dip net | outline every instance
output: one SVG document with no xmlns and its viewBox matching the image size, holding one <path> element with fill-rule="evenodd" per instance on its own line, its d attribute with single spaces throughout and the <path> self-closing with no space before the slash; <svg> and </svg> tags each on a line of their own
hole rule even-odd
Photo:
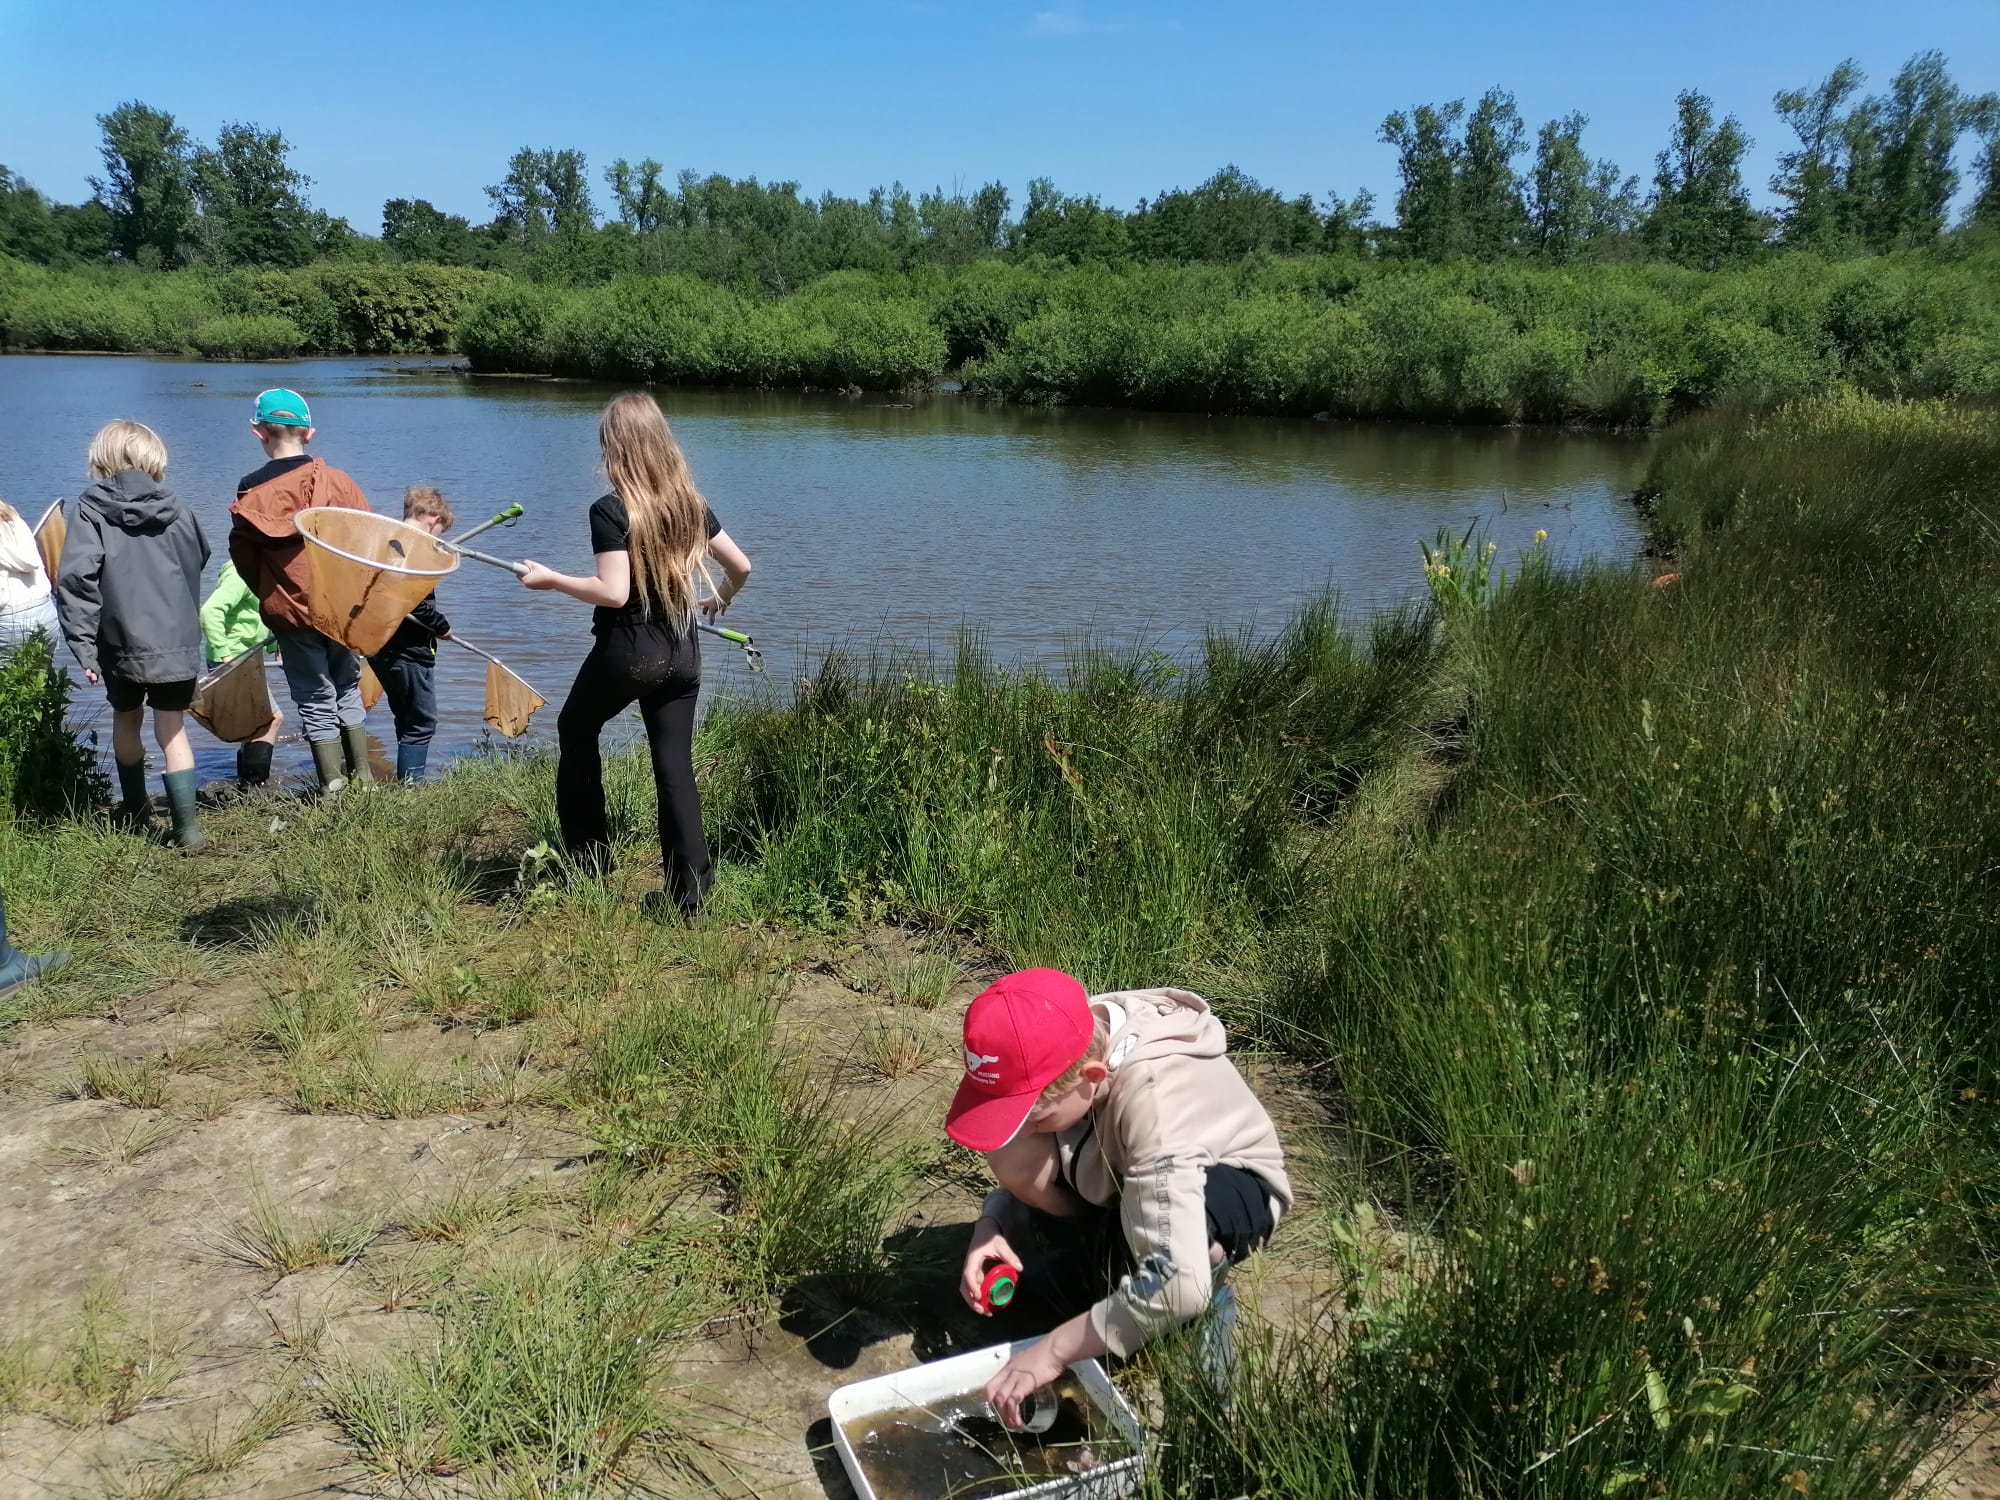
<svg viewBox="0 0 2000 1500">
<path fill-rule="evenodd" d="M 382 649 L 408 614 L 445 577 L 458 567 L 458 554 L 428 532 L 384 515 L 342 508 L 316 507 L 299 512 L 295 524 L 304 541 L 309 567 L 308 603 L 312 626 L 322 634 L 366 656 Z"/>
<path fill-rule="evenodd" d="M 363 705 L 364 712 L 371 712 L 384 696 L 385 688 L 365 658 L 360 664 L 359 694 Z"/>
<path fill-rule="evenodd" d="M 51 589 L 57 584 L 60 558 L 66 539 L 67 526 L 63 503 L 59 500 L 51 505 L 37 524 L 33 533 Z"/>
<path fill-rule="evenodd" d="M 545 705 L 546 700 L 523 679 L 498 661 L 489 658 L 487 662 L 484 719 L 487 725 L 505 738 L 516 738 L 526 731 L 534 713 Z"/>
<path fill-rule="evenodd" d="M 268 688 L 262 644 L 220 665 L 198 682 L 190 713 L 219 740 L 230 743 L 248 742 L 264 731 L 276 716 Z"/>
</svg>

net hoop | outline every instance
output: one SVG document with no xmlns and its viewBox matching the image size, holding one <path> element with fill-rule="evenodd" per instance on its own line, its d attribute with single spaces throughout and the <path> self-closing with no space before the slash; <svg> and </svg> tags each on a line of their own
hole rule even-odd
<svg viewBox="0 0 2000 1500">
<path fill-rule="evenodd" d="M 455 571 L 460 561 L 459 554 L 440 538 L 398 519 L 373 512 L 345 512 L 329 507 L 315 507 L 300 512 L 295 519 L 295 527 L 308 544 L 356 565 L 405 576 L 440 579 Z M 447 552 L 447 565 L 436 569 L 422 568 L 368 558 L 343 549 L 315 534 L 320 517 L 339 514 L 370 515 L 377 524 L 389 526 L 408 533 L 420 544 Z M 310 519 L 315 526 L 306 525 Z"/>
</svg>

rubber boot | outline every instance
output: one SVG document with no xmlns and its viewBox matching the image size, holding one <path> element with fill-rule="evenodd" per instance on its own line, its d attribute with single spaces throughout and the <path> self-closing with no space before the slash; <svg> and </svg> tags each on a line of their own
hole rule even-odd
<svg viewBox="0 0 2000 1500">
<path fill-rule="evenodd" d="M 56 951 L 41 955 L 30 955 L 13 948 L 7 937 L 4 900 L 0 898 L 0 995 L 4 995 L 30 980 L 66 966 L 72 959 L 68 951 Z"/>
<path fill-rule="evenodd" d="M 200 828 L 197 817 L 197 772 L 192 769 L 165 773 L 164 780 L 172 821 L 172 837 L 175 844 L 185 850 L 200 849 L 207 841 Z"/>
<path fill-rule="evenodd" d="M 328 797 L 335 796 L 343 790 L 347 783 L 342 763 L 342 746 L 336 739 L 310 742 L 310 748 L 321 792 Z"/>
<path fill-rule="evenodd" d="M 144 832 L 150 822 L 151 802 L 148 790 L 145 761 L 132 763 L 114 762 L 121 796 L 119 815 L 122 824 L 133 832 Z"/>
<path fill-rule="evenodd" d="M 419 782 L 425 779 L 429 744 L 425 742 L 410 744 L 399 743 L 397 749 L 397 759 L 396 776 L 399 781 L 412 781 Z"/>
<path fill-rule="evenodd" d="M 268 784 L 271 775 L 274 747 L 269 742 L 251 741 L 240 746 L 237 753 L 237 776 L 240 787 L 247 791 L 262 788 Z"/>
<path fill-rule="evenodd" d="M 372 782 L 373 778 L 369 763 L 368 743 L 365 725 L 341 725 L 340 744 L 347 781 L 365 783 Z"/>
</svg>

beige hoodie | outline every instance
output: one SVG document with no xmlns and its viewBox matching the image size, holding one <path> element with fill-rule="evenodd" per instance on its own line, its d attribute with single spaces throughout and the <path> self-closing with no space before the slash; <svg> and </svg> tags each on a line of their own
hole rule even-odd
<svg viewBox="0 0 2000 1500">
<path fill-rule="evenodd" d="M 1217 1162 L 1255 1173 L 1270 1189 L 1274 1218 L 1290 1207 L 1293 1197 L 1274 1123 L 1226 1054 L 1226 1030 L 1201 997 L 1186 991 L 1165 988 L 1108 993 L 1090 1002 L 1109 1029 L 1108 1078 L 1084 1122 L 1056 1136 L 1068 1181 L 1090 1202 L 1104 1207 L 1115 1199 L 1135 1267 L 1088 1316 L 1110 1351 L 1127 1358 L 1156 1333 L 1199 1316 L 1208 1304 L 1213 1284 L 1205 1201 L 1207 1167 Z M 1012 1195 L 1003 1187 L 990 1194 L 982 1208 L 1008 1232 L 1017 1231 L 1025 1215 Z"/>
</svg>

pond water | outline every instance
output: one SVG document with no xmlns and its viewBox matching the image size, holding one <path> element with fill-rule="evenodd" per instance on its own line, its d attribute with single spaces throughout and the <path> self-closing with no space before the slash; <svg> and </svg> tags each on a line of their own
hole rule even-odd
<svg viewBox="0 0 2000 1500">
<path fill-rule="evenodd" d="M 1417 540 L 1482 519 L 1508 558 L 1544 529 L 1560 558 L 1630 556 L 1640 533 L 1628 496 L 1645 462 L 1643 441 L 1609 436 L 1001 407 L 962 397 L 665 390 L 660 395 L 713 510 L 754 559 L 756 576 L 725 622 L 755 635 L 780 686 L 832 644 L 946 647 L 960 626 L 975 626 L 1003 659 L 1056 661 L 1075 642 L 1184 651 L 1210 626 L 1276 628 L 1298 602 L 1331 589 L 1355 612 L 1387 607 L 1422 587 Z M 103 420 L 128 416 L 156 428 L 171 449 L 170 483 L 197 508 L 221 568 L 235 483 L 262 459 L 247 425 L 255 392 L 282 383 L 307 395 L 320 431 L 313 450 L 356 478 L 377 508 L 397 515 L 403 487 L 423 481 L 444 490 L 464 527 L 517 500 L 527 517 L 473 545 L 577 573 L 590 570 L 586 507 L 605 488 L 596 474 L 595 417 L 614 388 L 584 383 L 486 379 L 375 360 L 324 360 L 246 366 L 118 357 L 0 356 L 0 495 L 33 521 L 50 500 L 80 492 L 87 441 Z M 438 592 L 456 631 L 505 660 L 551 701 L 531 732 L 553 734 L 554 715 L 589 644 L 589 610 L 561 596 L 527 593 L 506 573 L 465 562 Z M 439 657 L 440 730 L 432 765 L 479 742 L 485 663 L 445 647 Z M 738 652 L 706 641 L 708 696 L 753 691 Z M 232 774 L 232 751 L 195 732 L 203 777 Z M 79 720 L 109 729 L 100 695 L 79 691 Z M 383 704 L 370 727 L 393 757 L 393 733 Z M 289 740 L 280 764 L 303 767 L 303 747 Z"/>
</svg>

